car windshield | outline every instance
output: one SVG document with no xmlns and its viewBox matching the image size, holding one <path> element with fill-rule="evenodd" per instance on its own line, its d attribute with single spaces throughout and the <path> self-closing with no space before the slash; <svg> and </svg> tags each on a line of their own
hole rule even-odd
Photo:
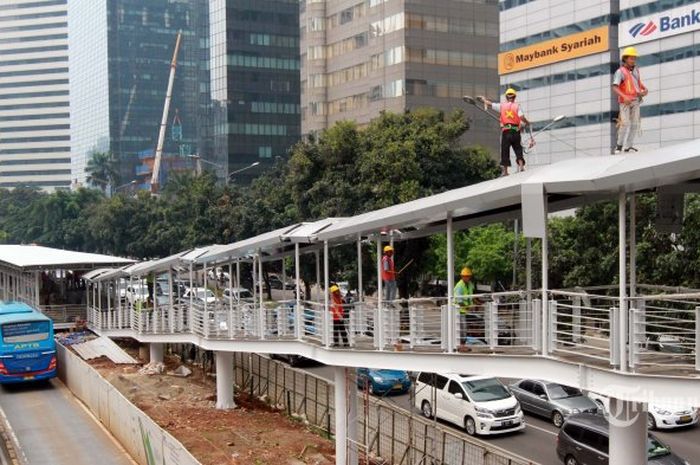
<svg viewBox="0 0 700 465">
<path fill-rule="evenodd" d="M 482 379 L 471 381 L 465 381 L 462 383 L 467 392 L 472 400 L 477 402 L 494 401 L 509 398 L 511 394 L 498 380 L 491 378 L 487 379 Z"/>
<path fill-rule="evenodd" d="M 203 290 L 205 289 L 198 289 L 196 292 L 196 296 L 201 299 L 213 297 L 214 296 L 213 292 L 209 289 Z"/>
<path fill-rule="evenodd" d="M 669 448 L 660 442 L 653 436 L 648 436 L 647 443 L 648 459 L 651 459 L 669 455 L 671 452 Z"/>
<path fill-rule="evenodd" d="M 547 390 L 552 400 L 557 400 L 569 398 L 583 396 L 582 392 L 578 389 L 573 387 L 563 385 L 555 384 L 547 384 Z"/>
</svg>

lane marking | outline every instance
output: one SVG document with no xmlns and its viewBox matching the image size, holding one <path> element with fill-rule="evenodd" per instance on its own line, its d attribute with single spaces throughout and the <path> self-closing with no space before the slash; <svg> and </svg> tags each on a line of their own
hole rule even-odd
<svg viewBox="0 0 700 465">
<path fill-rule="evenodd" d="M 554 436 L 558 436 L 558 432 L 555 432 L 543 427 L 537 426 L 527 421 L 526 422 L 526 429 L 529 428 L 533 428 L 540 431 L 547 433 Z"/>
</svg>

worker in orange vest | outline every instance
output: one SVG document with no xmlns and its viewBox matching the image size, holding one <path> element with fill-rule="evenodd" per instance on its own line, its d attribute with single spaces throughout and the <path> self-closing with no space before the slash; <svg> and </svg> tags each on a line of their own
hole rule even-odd
<svg viewBox="0 0 700 465">
<path fill-rule="evenodd" d="M 501 160 L 502 176 L 509 175 L 508 170 L 511 165 L 510 158 L 510 152 L 511 146 L 515 154 L 518 167 L 518 171 L 524 171 L 525 161 L 523 154 L 521 131 L 530 124 L 525 116 L 521 106 L 515 102 L 518 93 L 512 88 L 508 88 L 505 93 L 506 102 L 500 103 L 495 103 L 481 96 L 485 109 L 490 108 L 500 113 L 501 137 Z M 534 138 L 530 138 L 529 147 L 533 147 L 535 143 Z"/>
<path fill-rule="evenodd" d="M 626 47 L 622 53 L 622 64 L 613 76 L 613 92 L 618 95 L 619 109 L 617 142 L 613 153 L 630 152 L 638 152 L 633 146 L 634 139 L 641 126 L 640 106 L 643 98 L 648 94 L 648 90 L 641 80 L 639 69 L 636 65 L 638 54 L 634 47 Z"/>
<path fill-rule="evenodd" d="M 343 305 L 343 300 L 340 289 L 337 285 L 332 285 L 329 290 L 331 295 L 331 312 L 333 320 L 333 331 L 334 345 L 338 346 L 347 347 L 349 346 L 348 341 L 345 313 Z M 343 343 L 341 346 L 341 337 Z"/>
<path fill-rule="evenodd" d="M 395 265 L 393 257 L 394 249 L 391 245 L 386 245 L 383 250 L 384 254 L 381 263 L 381 278 L 383 282 L 384 290 L 384 302 L 391 302 L 396 299 L 397 290 Z"/>
</svg>

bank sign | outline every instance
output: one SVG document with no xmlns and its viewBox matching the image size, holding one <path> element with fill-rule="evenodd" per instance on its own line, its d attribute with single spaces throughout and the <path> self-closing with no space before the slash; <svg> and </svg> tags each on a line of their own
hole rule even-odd
<svg viewBox="0 0 700 465">
<path fill-rule="evenodd" d="M 620 23 L 619 28 L 619 43 L 620 47 L 637 44 L 698 30 L 700 29 L 700 2 L 695 4 L 664 11 L 647 17 L 641 17 Z"/>
<path fill-rule="evenodd" d="M 499 74 L 503 75 L 536 67 L 542 66 L 609 50 L 609 30 L 608 26 L 601 27 L 577 33 L 562 37 L 544 41 L 528 46 L 504 52 L 499 54 L 498 63 Z"/>
</svg>

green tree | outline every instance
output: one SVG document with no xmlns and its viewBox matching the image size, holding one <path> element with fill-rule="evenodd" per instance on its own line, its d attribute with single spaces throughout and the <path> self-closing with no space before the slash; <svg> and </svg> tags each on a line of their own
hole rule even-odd
<svg viewBox="0 0 700 465">
<path fill-rule="evenodd" d="M 119 171 L 116 157 L 110 152 L 92 152 L 89 156 L 86 169 L 88 183 L 99 185 L 104 192 L 109 184 L 113 190 L 117 187 L 120 181 Z"/>
</svg>

